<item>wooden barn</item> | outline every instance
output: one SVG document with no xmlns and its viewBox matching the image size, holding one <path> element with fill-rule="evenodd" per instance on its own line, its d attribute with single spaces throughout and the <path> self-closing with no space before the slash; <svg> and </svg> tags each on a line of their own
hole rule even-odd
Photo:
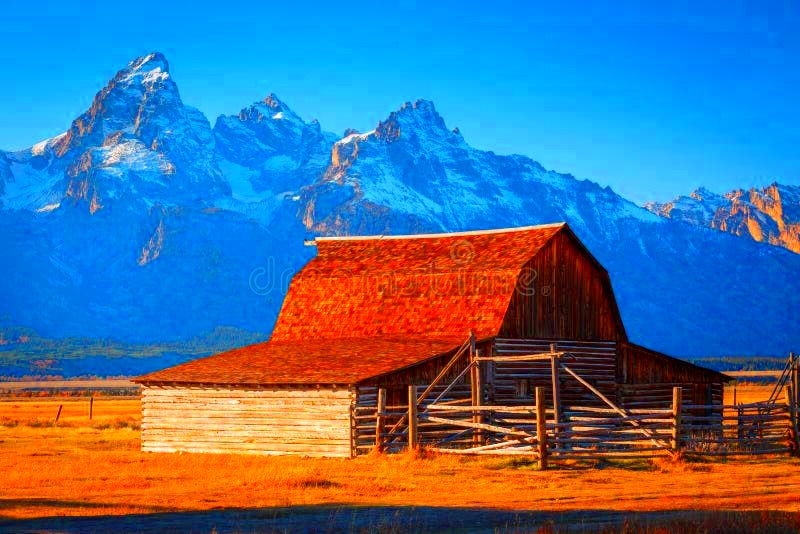
<svg viewBox="0 0 800 534">
<path fill-rule="evenodd" d="M 669 408 L 675 386 L 683 387 L 683 403 L 706 405 L 720 404 L 726 376 L 630 343 L 616 304 L 609 275 L 565 223 L 509 229 L 429 235 L 316 238 L 317 256 L 294 276 L 270 341 L 196 360 L 140 377 L 143 409 L 142 450 L 352 456 L 373 446 L 381 429 L 373 414 L 392 406 L 409 405 L 409 396 L 419 392 L 415 408 L 431 401 L 480 404 L 530 405 L 535 387 L 545 388 L 548 404 L 556 394 L 559 405 L 603 406 L 609 404 L 626 409 Z M 556 377 L 550 360 L 522 356 L 549 352 L 569 358 L 569 372 Z M 372 410 L 372 423 L 362 423 L 364 410 Z"/>
</svg>

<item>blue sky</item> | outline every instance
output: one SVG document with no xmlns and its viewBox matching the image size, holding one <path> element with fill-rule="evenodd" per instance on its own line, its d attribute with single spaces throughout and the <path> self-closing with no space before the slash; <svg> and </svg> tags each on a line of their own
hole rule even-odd
<svg viewBox="0 0 800 534">
<path fill-rule="evenodd" d="M 609 3 L 459 2 L 222 2 L 218 5 L 114 2 L 11 2 L 3 2 L 0 38 L 0 149 L 17 149 L 59 133 L 90 104 L 95 93 L 132 58 L 157 49 L 166 55 L 185 102 L 201 109 L 213 121 L 273 92 L 306 119 L 318 118 L 324 128 L 339 133 L 349 126 L 366 131 L 407 100 L 432 99 L 450 127 L 458 126 L 471 145 L 501 153 L 525 153 L 550 168 L 606 184 L 635 201 L 663 200 L 701 185 L 720 191 L 777 181 L 800 184 L 800 31 L 800 3 L 674 2 Z"/>
</svg>

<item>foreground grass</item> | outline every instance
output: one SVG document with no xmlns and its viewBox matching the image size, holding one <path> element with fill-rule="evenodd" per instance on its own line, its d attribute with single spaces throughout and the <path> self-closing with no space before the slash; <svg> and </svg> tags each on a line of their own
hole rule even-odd
<svg viewBox="0 0 800 534">
<path fill-rule="evenodd" d="M 248 508 L 246 509 L 331 505 L 440 507 L 444 509 L 487 508 L 498 510 L 532 510 L 557 513 L 582 512 L 663 512 L 693 510 L 724 511 L 759 511 L 756 515 L 740 516 L 715 513 L 688 521 L 677 518 L 624 523 L 623 530 L 655 532 L 669 531 L 716 532 L 711 526 L 730 520 L 732 529 L 750 531 L 798 530 L 797 516 L 767 514 L 762 511 L 800 512 L 800 461 L 786 457 L 701 463 L 658 461 L 594 465 L 564 465 L 560 469 L 540 472 L 526 459 L 416 455 L 366 456 L 354 460 L 195 454 L 143 454 L 139 452 L 139 401 L 99 399 L 94 402 L 95 417 L 89 422 L 85 400 L 71 405 L 65 400 L 0 401 L 0 519 L 60 516 L 89 516 Z M 59 427 L 50 424 L 60 403 L 64 405 Z M 688 525 L 710 527 L 697 530 Z"/>
</svg>

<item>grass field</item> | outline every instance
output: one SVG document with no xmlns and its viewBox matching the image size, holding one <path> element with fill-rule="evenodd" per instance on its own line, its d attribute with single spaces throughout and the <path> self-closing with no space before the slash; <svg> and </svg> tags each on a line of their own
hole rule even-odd
<svg viewBox="0 0 800 534">
<path fill-rule="evenodd" d="M 669 531 L 716 532 L 720 526 L 755 532 L 796 532 L 800 527 L 800 461 L 786 457 L 701 463 L 658 461 L 598 466 L 569 466 L 540 473 L 531 462 L 517 459 L 398 455 L 361 457 L 356 460 L 189 454 L 143 454 L 139 452 L 139 400 L 95 399 L 93 419 L 88 421 L 88 401 L 65 399 L 0 399 L 0 530 L 134 530 L 147 527 L 181 530 L 277 530 L 307 529 L 363 531 L 439 530 L 446 527 L 482 530 L 507 529 L 516 530 L 577 528 L 656 532 Z M 768 386 L 738 387 L 739 400 L 763 398 Z M 59 405 L 64 405 L 58 427 L 52 423 Z"/>
</svg>

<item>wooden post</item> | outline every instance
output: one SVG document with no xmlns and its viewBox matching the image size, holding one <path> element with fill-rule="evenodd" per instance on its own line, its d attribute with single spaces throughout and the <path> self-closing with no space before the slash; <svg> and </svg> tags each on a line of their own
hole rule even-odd
<svg viewBox="0 0 800 534">
<path fill-rule="evenodd" d="M 492 360 L 486 362 L 486 378 L 485 382 L 486 394 L 486 400 L 489 405 L 495 404 L 495 385 L 494 385 L 496 370 L 496 362 Z M 486 356 L 496 356 L 494 346 L 494 342 L 487 343 Z"/>
<path fill-rule="evenodd" d="M 479 353 L 477 349 L 474 353 L 473 361 L 474 363 L 471 376 L 472 382 L 471 392 L 472 396 L 472 405 L 477 407 L 483 405 L 482 398 L 481 369 L 481 362 L 477 360 Z M 481 429 L 475 428 L 473 431 L 473 443 L 476 445 L 482 445 L 485 440 L 485 435 Z M 475 424 L 483 424 L 483 414 L 477 410 L 473 415 L 472 419 Z"/>
<path fill-rule="evenodd" d="M 408 390 L 408 442 L 409 450 L 413 450 L 417 448 L 418 444 L 418 416 L 416 399 L 417 399 L 417 385 L 409 385 Z"/>
<path fill-rule="evenodd" d="M 737 446 L 741 447 L 743 445 L 744 435 L 744 430 L 743 409 L 741 405 L 737 405 Z"/>
<path fill-rule="evenodd" d="M 792 385 L 794 396 L 794 403 L 795 409 L 799 411 L 796 413 L 796 418 L 800 416 L 800 356 L 793 353 L 791 353 L 794 361 L 792 368 Z"/>
<path fill-rule="evenodd" d="M 673 387 L 673 404 L 672 408 L 673 422 L 671 445 L 673 452 L 677 454 L 680 450 L 680 432 L 681 422 L 682 400 L 682 387 Z"/>
<path fill-rule="evenodd" d="M 385 429 L 385 419 L 386 397 L 386 388 L 379 388 L 377 392 L 376 423 L 375 446 L 376 452 L 383 452 L 384 441 L 383 436 Z"/>
<path fill-rule="evenodd" d="M 55 423 L 57 423 L 58 422 L 62 411 L 63 405 L 59 405 L 59 406 L 55 419 Z"/>
<path fill-rule="evenodd" d="M 786 403 L 789 410 L 790 435 L 792 443 L 792 448 L 795 455 L 800 455 L 800 436 L 798 436 L 798 425 L 795 399 L 792 386 L 787 384 L 785 391 Z"/>
<path fill-rule="evenodd" d="M 89 420 L 92 420 L 93 416 L 93 396 L 90 396 L 89 409 Z"/>
<path fill-rule="evenodd" d="M 536 411 L 537 446 L 539 459 L 539 469 L 543 470 L 547 469 L 547 443 L 546 422 L 545 401 L 544 390 L 540 387 L 535 387 Z"/>
<path fill-rule="evenodd" d="M 558 358 L 555 354 L 557 351 L 557 345 L 554 343 L 550 345 L 551 359 L 552 396 L 554 413 L 553 420 L 557 426 L 560 422 L 560 380 L 559 371 L 560 363 Z M 558 433 L 558 428 L 556 426 L 554 432 L 554 438 Z"/>
</svg>

